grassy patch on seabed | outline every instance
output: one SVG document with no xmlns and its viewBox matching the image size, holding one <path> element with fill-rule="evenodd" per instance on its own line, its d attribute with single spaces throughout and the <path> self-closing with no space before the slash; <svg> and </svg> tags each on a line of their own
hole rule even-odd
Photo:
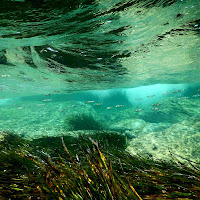
<svg viewBox="0 0 200 200">
<path fill-rule="evenodd" d="M 52 200 L 77 199 L 81 199 L 85 200 L 90 199 L 94 200 L 121 199 L 135 200 L 148 199 L 170 199 L 189 200 L 200 199 L 200 172 L 197 163 L 187 162 L 191 167 L 187 166 L 176 159 L 170 163 L 159 161 L 155 161 L 143 155 L 131 156 L 125 150 L 125 137 L 115 133 L 99 132 L 91 135 L 81 136 L 75 139 L 65 136 L 61 138 L 44 138 L 40 140 L 27 141 L 14 134 L 0 132 L 0 199 L 47 199 Z M 118 145 L 114 147 L 115 140 L 118 141 Z M 105 144 L 101 141 L 102 137 L 106 141 Z M 118 146 L 121 141 L 122 147 Z M 112 136 L 116 139 L 111 140 Z M 100 140 L 99 144 L 96 139 Z"/>
<path fill-rule="evenodd" d="M 65 128 L 71 131 L 82 130 L 105 130 L 106 127 L 102 123 L 96 119 L 95 118 L 92 114 L 80 113 L 75 115 L 74 115 L 70 117 L 65 120 Z"/>
</svg>

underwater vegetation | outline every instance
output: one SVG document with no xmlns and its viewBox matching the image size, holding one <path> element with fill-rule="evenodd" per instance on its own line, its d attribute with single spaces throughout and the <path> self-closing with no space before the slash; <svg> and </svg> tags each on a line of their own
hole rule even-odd
<svg viewBox="0 0 200 200">
<path fill-rule="evenodd" d="M 0 165 L 0 199 L 49 199 L 53 200 L 76 199 L 131 199 L 135 200 L 150 199 L 180 199 L 184 200 L 189 199 L 200 199 L 200 188 L 199 184 L 200 178 L 200 172 L 198 167 L 188 167 L 176 159 L 169 162 L 161 161 L 156 161 L 149 157 L 140 154 L 132 156 L 126 152 L 124 148 L 118 148 L 113 145 L 108 145 L 108 148 L 102 143 L 95 140 L 92 134 L 83 137 L 77 138 L 72 146 L 72 139 L 66 137 L 58 138 L 55 137 L 51 139 L 57 141 L 54 144 L 50 143 L 49 138 L 43 138 L 41 143 L 37 140 L 27 141 L 12 133 L 0 133 L 0 158 L 2 165 Z M 110 133 L 102 132 L 103 138 L 107 135 L 117 135 L 117 133 Z M 108 140 L 108 144 L 115 144 L 115 140 Z M 101 131 L 93 135 L 99 135 L 99 140 L 101 137 Z M 125 141 L 122 135 L 120 142 Z M 77 145 L 75 149 L 73 145 Z"/>
<path fill-rule="evenodd" d="M 61 200 L 71 199 L 84 200 L 121 200 L 159 200 L 163 199 L 194 200 L 200 199 L 200 88 L 199 80 L 200 42 L 200 20 L 199 16 L 200 4 L 199 0 L 53 0 L 1 0 L 0 13 L 0 156 L 0 200 L 28 199 Z"/>
<path fill-rule="evenodd" d="M 76 114 L 70 117 L 65 120 L 65 124 L 68 130 L 72 131 L 81 130 L 102 130 L 106 128 L 101 122 L 96 119 L 95 118 L 92 114 L 82 113 L 78 113 L 80 114 Z"/>
<path fill-rule="evenodd" d="M 65 151 L 70 161 L 62 157 L 60 159 L 53 161 L 44 157 L 41 159 L 45 162 L 45 166 L 40 162 L 31 156 L 26 156 L 30 159 L 33 160 L 36 164 L 41 170 L 41 174 L 43 178 L 39 179 L 39 183 L 38 188 L 42 197 L 49 199 L 115 199 L 141 199 L 131 184 L 125 184 L 124 182 L 117 174 L 112 168 L 111 161 L 104 156 L 96 143 L 91 150 L 89 147 L 86 152 L 83 148 L 81 154 L 77 154 L 75 158 L 72 157 L 65 145 L 64 140 L 62 140 Z M 36 181 L 38 181 L 36 177 Z"/>
</svg>

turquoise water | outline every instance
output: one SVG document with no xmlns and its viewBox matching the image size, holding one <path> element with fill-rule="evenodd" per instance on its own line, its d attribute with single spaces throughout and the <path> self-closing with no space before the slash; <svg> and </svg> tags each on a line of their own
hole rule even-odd
<svg viewBox="0 0 200 200">
<path fill-rule="evenodd" d="M 163 159 L 169 159 L 169 149 L 180 156 L 191 159 L 194 161 L 199 161 L 200 121 L 200 84 L 191 85 L 185 84 L 177 85 L 156 85 L 125 89 L 96 90 L 80 92 L 76 92 L 68 94 L 51 94 L 32 96 L 26 96 L 18 98 L 2 99 L 0 103 L 1 114 L 0 119 L 1 127 L 1 131 L 5 131 L 14 132 L 24 138 L 31 140 L 36 138 L 69 135 L 84 134 L 102 130 L 113 131 L 126 135 L 128 144 L 127 151 L 133 154 L 140 152 L 151 154 L 156 158 Z M 72 126 L 69 119 L 77 119 L 77 124 Z M 84 121 L 85 117 L 90 117 L 88 118 Z M 99 123 L 101 127 L 99 130 Z"/>
<path fill-rule="evenodd" d="M 0 131 L 11 131 L 27 139 L 39 138 L 46 136 L 60 136 L 69 134 L 79 134 L 79 130 L 83 132 L 102 130 L 116 131 L 126 135 L 128 144 L 127 150 L 132 154 L 139 152 L 149 153 L 156 158 L 163 159 L 169 159 L 170 155 L 169 149 L 180 156 L 199 161 L 200 123 L 200 39 L 199 35 L 200 31 L 200 0 L 164 0 L 156 1 L 144 0 L 140 1 L 116 0 L 91 0 L 79 1 L 49 0 L 23 0 L 13 1 L 3 0 L 0 11 Z M 70 126 L 70 119 L 77 118 L 83 125 L 85 117 L 95 125 Z"/>
</svg>

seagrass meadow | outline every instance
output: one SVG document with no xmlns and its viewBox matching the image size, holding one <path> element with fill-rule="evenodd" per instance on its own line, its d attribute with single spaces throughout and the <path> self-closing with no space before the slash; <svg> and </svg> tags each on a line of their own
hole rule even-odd
<svg viewBox="0 0 200 200">
<path fill-rule="evenodd" d="M 196 200 L 200 199 L 200 36 L 200 0 L 1 0 L 0 5 L 0 200 L 34 200 L 38 199 L 47 200 L 150 200 Z"/>
<path fill-rule="evenodd" d="M 200 195 L 200 189 L 199 185 L 200 175 L 197 163 L 188 161 L 188 165 L 184 164 L 177 158 L 170 162 L 156 161 L 145 155 L 139 154 L 136 156 L 132 156 L 125 151 L 126 143 L 126 138 L 120 134 L 113 132 L 93 132 L 86 136 L 82 135 L 73 138 L 68 136 L 49 138 L 36 139 L 29 142 L 12 133 L 2 133 L 4 139 L 1 143 L 1 164 L 0 195 L 1 199 L 98 199 L 192 199 L 199 199 Z M 114 142 L 118 140 L 118 145 Z"/>
</svg>

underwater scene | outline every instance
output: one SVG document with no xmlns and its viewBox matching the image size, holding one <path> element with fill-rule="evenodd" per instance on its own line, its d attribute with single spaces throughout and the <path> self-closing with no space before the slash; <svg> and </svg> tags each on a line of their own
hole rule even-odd
<svg viewBox="0 0 200 200">
<path fill-rule="evenodd" d="M 0 200 L 26 199 L 63 200 L 68 199 L 89 200 L 159 200 L 166 199 L 191 200 L 200 199 L 200 0 L 1 0 L 0 7 Z"/>
</svg>

